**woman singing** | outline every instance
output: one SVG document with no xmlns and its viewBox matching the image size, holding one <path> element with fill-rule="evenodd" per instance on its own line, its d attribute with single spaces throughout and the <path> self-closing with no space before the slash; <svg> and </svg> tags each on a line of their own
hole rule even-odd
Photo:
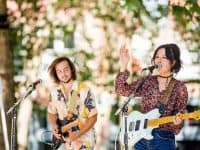
<svg viewBox="0 0 200 150">
<path fill-rule="evenodd" d="M 117 94 L 121 96 L 128 96 L 133 93 L 134 93 L 136 88 L 140 83 L 144 81 L 141 87 L 135 94 L 141 97 L 141 113 L 147 113 L 153 109 L 158 108 L 161 114 L 160 118 L 161 117 L 174 115 L 185 112 L 185 110 L 188 98 L 188 95 L 186 87 L 184 83 L 174 78 L 174 74 L 178 73 L 181 68 L 180 51 L 179 47 L 175 44 L 165 44 L 158 47 L 155 51 L 153 55 L 152 60 L 153 65 L 160 66 L 156 68 L 157 74 L 148 76 L 145 81 L 143 79 L 139 79 L 129 84 L 126 81 L 130 74 L 127 70 L 127 65 L 130 59 L 129 55 L 128 50 L 125 46 L 121 46 L 119 55 L 120 61 L 120 71 L 116 78 L 115 89 Z M 161 125 L 157 128 L 153 129 L 152 134 L 154 139 L 148 140 L 143 138 L 134 145 L 133 149 L 138 150 L 175 150 L 175 134 L 178 134 L 183 126 L 183 121 L 179 117 L 175 117 L 173 122 Z M 170 83 L 170 82 L 174 82 L 172 89 L 169 94 L 166 104 L 163 105 L 163 100 L 166 96 L 166 92 Z"/>
</svg>

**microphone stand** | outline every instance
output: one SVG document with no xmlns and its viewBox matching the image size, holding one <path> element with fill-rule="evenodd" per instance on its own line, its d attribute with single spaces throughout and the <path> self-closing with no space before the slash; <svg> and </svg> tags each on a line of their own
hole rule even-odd
<svg viewBox="0 0 200 150">
<path fill-rule="evenodd" d="M 123 119 L 122 119 L 124 123 L 124 135 L 122 136 L 124 136 L 123 140 L 124 139 L 125 150 L 128 150 L 128 126 L 127 122 L 128 114 L 128 106 L 127 106 L 132 98 L 135 97 L 135 93 L 136 93 L 140 90 L 144 83 L 150 76 L 151 75 L 153 70 L 148 70 L 150 71 L 148 75 L 137 85 L 136 86 L 135 90 L 128 98 L 123 105 L 119 108 L 118 109 L 115 113 L 115 117 L 116 116 L 121 112 L 122 112 L 122 115 Z"/>
<path fill-rule="evenodd" d="M 125 103 L 121 106 L 123 107 L 121 107 L 115 112 L 115 116 L 117 116 L 121 111 L 122 113 L 122 114 L 123 120 L 122 118 L 124 125 L 125 129 L 124 132 L 124 136 L 123 134 L 124 138 L 123 137 L 124 140 L 125 150 L 128 150 L 128 135 L 127 124 L 128 110 L 128 106 L 127 106 L 131 99 L 135 96 L 133 92 L 128 98 L 127 102 L 126 100 Z"/>
<path fill-rule="evenodd" d="M 11 150 L 17 150 L 17 144 L 16 139 L 17 135 L 16 126 L 17 113 L 16 108 L 24 99 L 34 91 L 36 86 L 29 86 L 27 89 L 27 91 L 23 98 L 20 100 L 19 100 L 11 107 L 10 108 L 7 112 L 7 116 L 10 112 L 11 113 L 12 119 L 11 134 Z"/>
</svg>

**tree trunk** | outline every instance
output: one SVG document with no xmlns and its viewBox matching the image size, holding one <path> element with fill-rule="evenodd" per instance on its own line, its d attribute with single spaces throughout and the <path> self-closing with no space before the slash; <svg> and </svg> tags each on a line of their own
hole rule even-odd
<svg viewBox="0 0 200 150">
<path fill-rule="evenodd" d="M 8 25 L 7 21 L 7 17 L 6 0 L 0 0 L 0 79 L 2 82 L 3 91 L 2 93 L 3 101 L 5 112 L 7 112 L 9 108 L 13 105 L 14 101 L 14 91 L 13 72 L 13 67 L 12 54 L 9 45 Z M 5 149 L 5 142 L 3 136 L 2 123 L 2 119 L 1 117 L 0 124 L 0 143 L 1 147 L 0 149 Z M 11 122 L 11 117 L 10 113 L 8 116 L 6 113 L 6 118 L 8 133 L 8 137 L 10 141 Z"/>
</svg>

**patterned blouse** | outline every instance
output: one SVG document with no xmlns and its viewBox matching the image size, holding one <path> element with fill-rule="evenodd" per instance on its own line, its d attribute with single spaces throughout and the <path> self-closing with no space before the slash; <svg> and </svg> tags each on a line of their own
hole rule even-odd
<svg viewBox="0 0 200 150">
<path fill-rule="evenodd" d="M 155 108 L 159 108 L 160 104 L 162 101 L 164 95 L 164 91 L 159 91 L 157 76 L 150 76 L 143 84 L 141 89 L 136 93 L 135 92 L 136 95 L 141 97 L 142 98 L 141 105 L 141 112 L 145 113 Z M 178 113 L 184 113 L 185 111 L 186 106 L 188 98 L 188 95 L 186 87 L 183 82 L 179 81 L 175 79 L 175 83 L 168 101 L 163 114 L 162 113 L 161 117 L 172 115 L 174 115 Z M 116 78 L 115 89 L 117 94 L 121 96 L 128 96 L 134 92 L 136 87 L 137 86 L 142 82 L 142 78 L 130 84 L 129 85 L 126 81 L 128 78 L 130 74 L 127 70 L 123 72 L 119 72 Z M 172 124 L 174 123 L 168 123 L 160 126 L 159 128 L 162 130 L 170 131 L 174 133 L 174 134 L 178 134 L 183 126 L 183 124 L 177 125 Z"/>
<path fill-rule="evenodd" d="M 59 123 L 62 125 L 69 123 L 77 119 L 83 120 L 88 118 L 89 117 L 94 115 L 97 114 L 94 98 L 88 87 L 85 86 L 81 88 L 80 87 L 77 82 L 74 82 L 72 89 L 72 91 L 70 97 L 72 97 L 68 100 L 67 96 L 65 96 L 64 91 L 61 85 L 56 86 L 52 91 L 51 94 L 51 101 L 49 102 L 48 109 L 48 113 L 54 114 L 58 114 Z M 78 139 L 75 141 L 71 142 L 67 142 L 61 146 L 62 148 L 60 149 L 73 150 L 77 150 L 86 149 L 94 147 L 95 141 L 95 137 L 94 128 L 92 128 Z M 76 132 L 80 129 L 78 127 L 74 127 L 70 130 L 72 130 L 72 132 Z"/>
</svg>

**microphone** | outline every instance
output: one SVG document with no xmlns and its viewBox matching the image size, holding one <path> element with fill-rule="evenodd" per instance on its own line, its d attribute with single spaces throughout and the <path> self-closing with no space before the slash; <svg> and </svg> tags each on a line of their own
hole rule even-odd
<svg viewBox="0 0 200 150">
<path fill-rule="evenodd" d="M 39 79 L 37 80 L 28 86 L 28 87 L 32 87 L 34 90 L 35 88 L 38 84 L 42 83 L 42 81 L 43 80 Z"/>
<path fill-rule="evenodd" d="M 147 67 L 142 69 L 142 71 L 148 70 L 152 71 L 156 68 L 161 68 L 163 66 L 160 64 L 155 64 L 155 65 Z"/>
<path fill-rule="evenodd" d="M 43 80 L 39 79 L 37 80 L 31 84 L 27 87 L 27 91 L 26 94 L 25 94 L 23 99 L 26 99 L 24 98 L 28 97 L 28 95 L 29 95 L 35 90 L 37 85 L 41 83 L 42 81 Z"/>
</svg>

